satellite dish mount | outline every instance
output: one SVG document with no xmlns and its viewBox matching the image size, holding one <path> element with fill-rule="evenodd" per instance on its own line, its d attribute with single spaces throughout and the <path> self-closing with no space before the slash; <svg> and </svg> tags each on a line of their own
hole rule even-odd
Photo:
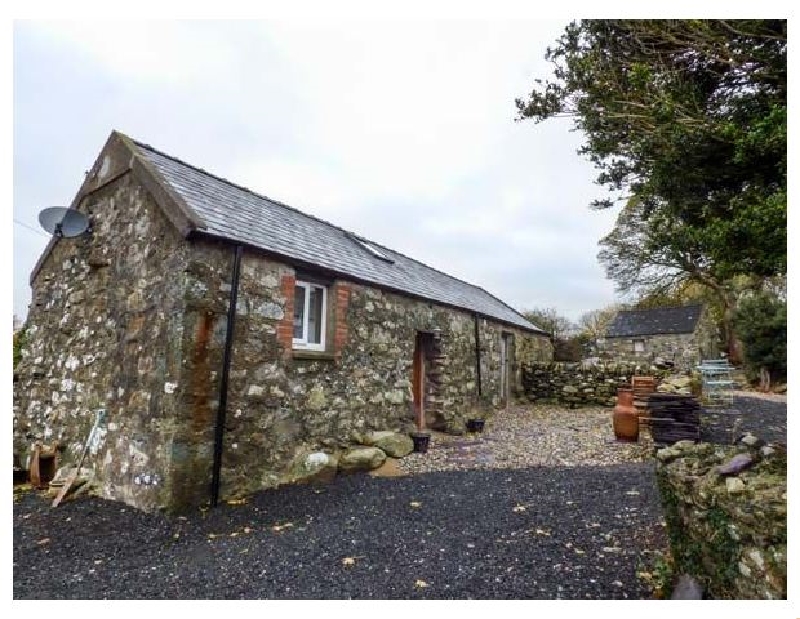
<svg viewBox="0 0 800 619">
<path fill-rule="evenodd" d="M 39 214 L 39 222 L 43 229 L 57 238 L 71 238 L 79 236 L 87 232 L 91 232 L 91 224 L 88 217 L 83 213 L 74 209 L 63 207 L 49 207 L 42 210 Z"/>
</svg>

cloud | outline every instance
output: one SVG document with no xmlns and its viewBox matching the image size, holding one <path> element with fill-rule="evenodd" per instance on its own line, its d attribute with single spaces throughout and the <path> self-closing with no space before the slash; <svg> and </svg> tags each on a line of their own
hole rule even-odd
<svg viewBox="0 0 800 619">
<path fill-rule="evenodd" d="M 591 165 L 576 155 L 581 136 L 569 132 L 570 122 L 516 123 L 513 100 L 550 72 L 543 59 L 544 49 L 560 34 L 561 22 L 353 22 L 327 26 L 274 22 L 132 22 L 99 28 L 94 23 L 26 22 L 15 29 L 15 217 L 34 225 L 37 211 L 45 205 L 68 203 L 112 127 L 205 169 L 297 207 L 483 287 L 516 307 L 553 306 L 572 317 L 613 301 L 613 290 L 596 261 L 597 240 L 612 227 L 613 212 L 591 212 L 586 205 L 600 194 Z M 23 313 L 28 301 L 27 278 L 43 243 L 15 225 L 15 312 Z"/>
</svg>

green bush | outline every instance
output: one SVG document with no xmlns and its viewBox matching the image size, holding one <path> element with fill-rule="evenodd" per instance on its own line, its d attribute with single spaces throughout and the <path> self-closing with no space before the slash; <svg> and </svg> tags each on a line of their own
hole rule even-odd
<svg viewBox="0 0 800 619">
<path fill-rule="evenodd" d="M 21 359 L 22 355 L 21 351 L 25 343 L 26 333 L 25 327 L 13 333 L 13 368 L 15 372 L 18 364 Z"/>
<path fill-rule="evenodd" d="M 771 379 L 785 380 L 787 371 L 787 307 L 786 302 L 769 293 L 760 293 L 740 301 L 734 320 L 734 327 L 743 345 L 745 368 L 749 378 L 754 379 L 763 367 L 769 372 Z"/>
</svg>

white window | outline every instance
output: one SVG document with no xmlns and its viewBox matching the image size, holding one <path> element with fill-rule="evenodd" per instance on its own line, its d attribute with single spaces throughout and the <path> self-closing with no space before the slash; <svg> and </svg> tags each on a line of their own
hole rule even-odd
<svg viewBox="0 0 800 619">
<path fill-rule="evenodd" d="M 324 286 L 306 282 L 297 281 L 295 285 L 293 328 L 293 348 L 300 349 L 324 351 L 325 347 L 325 323 L 327 294 Z"/>
<path fill-rule="evenodd" d="M 634 341 L 634 352 L 639 353 L 643 353 L 645 350 L 645 344 L 644 340 L 638 339 Z"/>
</svg>

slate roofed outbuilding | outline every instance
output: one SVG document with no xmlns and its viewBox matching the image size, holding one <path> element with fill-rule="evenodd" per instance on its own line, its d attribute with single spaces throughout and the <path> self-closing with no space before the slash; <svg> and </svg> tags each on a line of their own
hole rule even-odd
<svg viewBox="0 0 800 619">
<path fill-rule="evenodd" d="M 544 333 L 506 304 L 483 289 L 434 269 L 418 261 L 281 203 L 263 196 L 195 167 L 145 144 L 131 140 L 144 157 L 193 212 L 203 224 L 203 234 L 259 248 L 288 259 L 315 266 L 352 279 L 469 311 L 534 332 Z"/>
<path fill-rule="evenodd" d="M 702 312 L 702 304 L 683 306 L 620 311 L 608 327 L 606 337 L 629 337 L 668 334 L 684 334 L 693 333 Z"/>
</svg>

